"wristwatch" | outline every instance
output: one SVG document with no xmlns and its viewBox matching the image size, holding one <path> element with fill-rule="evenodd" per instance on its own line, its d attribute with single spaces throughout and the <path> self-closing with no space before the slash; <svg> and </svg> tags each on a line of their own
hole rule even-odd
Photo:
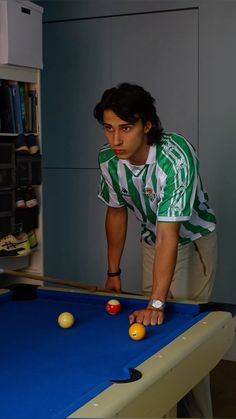
<svg viewBox="0 0 236 419">
<path fill-rule="evenodd" d="M 155 309 L 164 310 L 165 306 L 165 302 L 157 299 L 151 299 L 148 304 L 148 306 L 155 308 Z"/>
</svg>

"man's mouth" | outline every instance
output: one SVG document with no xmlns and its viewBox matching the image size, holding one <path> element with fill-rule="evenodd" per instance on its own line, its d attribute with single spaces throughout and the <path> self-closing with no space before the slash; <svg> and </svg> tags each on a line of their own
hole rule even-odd
<svg viewBox="0 0 236 419">
<path fill-rule="evenodd" d="M 115 149 L 113 150 L 116 155 L 124 154 L 125 152 L 125 150 Z"/>
</svg>

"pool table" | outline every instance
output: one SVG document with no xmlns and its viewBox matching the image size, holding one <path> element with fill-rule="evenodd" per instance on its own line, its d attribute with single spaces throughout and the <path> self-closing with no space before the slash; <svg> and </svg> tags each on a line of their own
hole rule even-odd
<svg viewBox="0 0 236 419">
<path fill-rule="evenodd" d="M 132 340 L 128 334 L 128 316 L 133 310 L 146 306 L 146 298 L 118 295 L 123 309 L 116 315 L 109 315 L 104 307 L 111 295 L 42 287 L 37 289 L 36 298 L 24 300 L 15 299 L 11 291 L 1 291 L 0 300 L 0 333 L 1 337 L 0 350 L 1 373 L 0 378 L 0 418 L 69 418 L 162 417 L 202 378 L 215 367 L 232 343 L 235 324 L 231 313 L 222 311 L 204 312 L 199 304 L 167 302 L 166 321 L 162 326 L 148 327 L 145 338 L 139 341 Z M 71 312 L 75 318 L 74 326 L 65 330 L 56 323 L 59 314 L 66 311 Z"/>
</svg>

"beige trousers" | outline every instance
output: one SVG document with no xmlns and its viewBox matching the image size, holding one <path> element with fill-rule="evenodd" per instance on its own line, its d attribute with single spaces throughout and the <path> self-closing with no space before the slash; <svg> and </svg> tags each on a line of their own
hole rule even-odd
<svg viewBox="0 0 236 419">
<path fill-rule="evenodd" d="M 217 254 L 217 236 L 215 231 L 199 239 L 194 242 L 184 245 L 179 245 L 176 267 L 172 282 L 170 288 L 168 297 L 177 300 L 190 300 L 208 302 L 213 288 L 216 270 Z M 178 417 L 185 417 L 202 418 L 200 417 L 213 418 L 209 380 L 209 376 L 207 376 L 193 389 L 181 401 L 178 406 Z M 151 246 L 143 242 L 143 291 L 145 295 L 150 295 L 152 287 L 153 273 L 153 265 L 155 253 L 155 246 Z"/>
</svg>

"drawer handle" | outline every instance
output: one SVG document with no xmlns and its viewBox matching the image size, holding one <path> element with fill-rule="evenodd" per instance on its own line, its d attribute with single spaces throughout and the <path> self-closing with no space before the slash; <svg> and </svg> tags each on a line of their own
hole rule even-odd
<svg viewBox="0 0 236 419">
<path fill-rule="evenodd" d="M 21 8 L 21 12 L 29 15 L 31 14 L 31 10 L 27 8 L 23 7 Z"/>
</svg>

